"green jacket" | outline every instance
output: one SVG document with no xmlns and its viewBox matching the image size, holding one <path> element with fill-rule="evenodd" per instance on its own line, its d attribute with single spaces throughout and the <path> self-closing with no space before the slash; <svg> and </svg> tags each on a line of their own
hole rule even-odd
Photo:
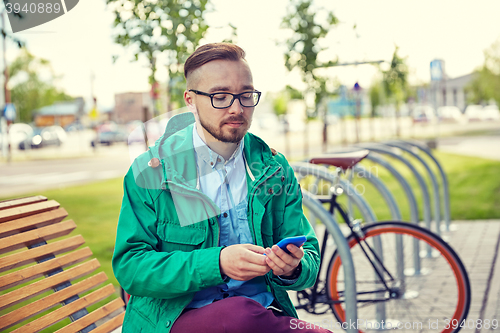
<svg viewBox="0 0 500 333">
<path fill-rule="evenodd" d="M 219 237 L 218 208 L 211 200 L 196 188 L 197 180 L 196 160 L 192 140 L 192 127 L 195 119 L 191 113 L 183 113 L 171 119 L 164 134 L 149 151 L 141 155 L 135 160 L 124 179 L 124 195 L 118 223 L 116 243 L 112 263 L 115 275 L 124 290 L 132 296 L 128 304 L 122 332 L 169 332 L 173 324 L 197 291 L 226 282 L 221 277 L 219 265 L 219 255 L 222 248 L 218 246 Z M 248 220 L 255 245 L 270 247 L 285 237 L 305 235 L 308 241 L 303 245 L 305 254 L 302 260 L 302 273 L 294 284 L 286 285 L 270 271 L 265 277 L 268 288 L 287 316 L 298 316 L 285 290 L 301 290 L 312 286 L 316 280 L 320 260 L 318 243 L 312 228 L 303 214 L 300 188 L 292 170 L 282 154 L 274 155 L 268 146 L 258 137 L 248 133 L 244 137 L 244 156 L 251 172 L 247 172 L 248 196 Z M 157 166 L 149 161 L 157 157 L 161 163 Z"/>
</svg>

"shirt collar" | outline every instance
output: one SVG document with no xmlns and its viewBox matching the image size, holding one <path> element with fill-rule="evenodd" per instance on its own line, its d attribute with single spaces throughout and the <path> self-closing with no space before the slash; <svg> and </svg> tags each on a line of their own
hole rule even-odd
<svg viewBox="0 0 500 333">
<path fill-rule="evenodd" d="M 244 158 L 242 152 L 243 152 L 244 140 L 240 140 L 237 144 L 238 146 L 231 156 L 227 161 L 220 155 L 213 151 L 202 139 L 199 135 L 197 131 L 196 122 L 193 128 L 193 145 L 198 158 L 198 164 L 202 161 L 206 163 L 212 167 L 210 168 L 215 168 L 218 163 L 222 163 L 225 165 L 231 163 L 234 165 L 240 158 Z"/>
</svg>

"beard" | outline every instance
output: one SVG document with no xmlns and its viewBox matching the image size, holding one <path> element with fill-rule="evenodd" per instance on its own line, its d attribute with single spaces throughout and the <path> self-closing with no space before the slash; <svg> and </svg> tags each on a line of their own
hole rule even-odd
<svg viewBox="0 0 500 333">
<path fill-rule="evenodd" d="M 216 139 L 222 142 L 227 143 L 236 143 L 240 142 L 247 132 L 250 125 L 246 119 L 242 116 L 232 116 L 227 119 L 217 127 L 204 121 L 200 114 L 199 116 L 199 120 L 202 127 L 210 134 Z M 223 131 L 222 126 L 226 123 L 230 122 L 242 122 L 241 127 L 237 128 L 226 128 L 226 131 Z"/>
</svg>

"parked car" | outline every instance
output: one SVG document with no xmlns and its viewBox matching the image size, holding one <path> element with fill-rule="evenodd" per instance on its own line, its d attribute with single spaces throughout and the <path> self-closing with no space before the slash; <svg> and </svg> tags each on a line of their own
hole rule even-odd
<svg viewBox="0 0 500 333">
<path fill-rule="evenodd" d="M 91 141 L 91 146 L 94 147 L 97 145 L 106 145 L 108 146 L 116 143 L 120 143 L 127 142 L 127 135 L 124 131 L 118 130 L 106 130 L 104 131 L 98 131 L 96 139 Z"/>
<path fill-rule="evenodd" d="M 67 140 L 67 135 L 63 128 L 59 126 L 48 126 L 50 127 L 39 128 L 35 128 L 31 136 L 28 140 L 23 141 L 19 143 L 19 149 L 23 150 L 26 149 L 28 144 L 30 144 L 30 147 L 35 149 L 44 147 L 49 146 L 59 146 Z"/>
<path fill-rule="evenodd" d="M 481 120 L 481 114 L 483 111 L 483 106 L 481 105 L 468 105 L 465 110 L 464 114 L 467 120 L 470 121 L 476 121 Z"/>
<path fill-rule="evenodd" d="M 454 122 L 465 123 L 467 120 L 458 107 L 454 106 L 442 106 L 437 109 L 437 115 L 440 121 L 447 122 L 452 121 L 450 122 Z"/>
<path fill-rule="evenodd" d="M 16 147 L 18 146 L 20 142 L 25 141 L 30 138 L 31 138 L 33 133 L 33 129 L 30 125 L 23 123 L 15 123 L 10 125 L 9 130 L 9 141 L 12 147 Z M 0 146 L 2 145 L 3 139 L 3 134 L 0 130 Z"/>
<path fill-rule="evenodd" d="M 500 120 L 500 113 L 499 109 L 497 105 L 488 105 L 484 107 L 482 112 L 481 115 L 481 119 L 484 120 Z"/>
<path fill-rule="evenodd" d="M 413 122 L 433 122 L 437 121 L 437 119 L 434 108 L 432 106 L 426 105 L 416 105 L 413 111 Z"/>
</svg>

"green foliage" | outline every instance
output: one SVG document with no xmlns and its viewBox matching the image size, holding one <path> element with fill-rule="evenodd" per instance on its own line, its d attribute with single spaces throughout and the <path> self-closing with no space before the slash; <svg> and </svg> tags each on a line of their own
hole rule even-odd
<svg viewBox="0 0 500 333">
<path fill-rule="evenodd" d="M 500 105 L 500 40 L 498 40 L 487 50 L 485 52 L 485 61 L 482 67 L 475 71 L 475 78 L 467 88 L 468 96 L 468 103 L 479 104 L 486 102 L 492 99 L 496 101 L 497 105 Z"/>
<path fill-rule="evenodd" d="M 373 82 L 369 89 L 369 93 L 371 106 L 371 117 L 375 117 L 376 115 L 376 109 L 378 106 L 383 104 L 384 94 L 384 89 L 381 81 L 375 81 L 377 82 Z"/>
<path fill-rule="evenodd" d="M 294 88 L 289 85 L 288 84 L 285 88 L 286 93 L 288 94 L 289 98 L 293 100 L 294 99 L 299 100 L 303 99 L 303 94 L 298 90 Z"/>
<path fill-rule="evenodd" d="M 303 81 L 307 86 L 309 91 L 314 91 L 316 114 L 318 106 L 323 98 L 330 94 L 327 90 L 327 86 L 328 78 L 320 76 L 315 70 L 328 67 L 337 63 L 337 61 L 332 61 L 325 63 L 318 61 L 318 54 L 325 49 L 319 46 L 319 41 L 327 36 L 331 28 L 337 24 L 338 20 L 332 12 L 326 12 L 326 16 L 322 23 L 318 21 L 318 11 L 325 12 L 324 9 L 314 8 L 312 0 L 292 0 L 287 14 L 282 22 L 282 27 L 293 30 L 294 35 L 285 42 L 287 49 L 285 56 L 285 66 L 290 71 L 297 67 L 300 72 Z"/>
<path fill-rule="evenodd" d="M 383 83 L 385 94 L 390 101 L 395 103 L 397 111 L 399 111 L 399 107 L 402 102 L 407 98 L 408 84 L 408 80 L 409 70 L 405 58 L 401 58 L 397 53 L 399 48 L 396 47 L 391 61 L 390 68 L 386 71 L 382 71 L 383 77 Z"/>
<path fill-rule="evenodd" d="M 10 81 L 9 82 L 12 102 L 15 104 L 21 122 L 31 122 L 33 119 L 33 111 L 45 106 L 51 105 L 58 101 L 63 101 L 72 100 L 73 98 L 55 87 L 52 83 L 57 79 L 52 72 L 49 61 L 43 59 L 37 58 L 25 49 L 23 49 L 20 55 L 11 64 L 8 69 Z M 50 72 L 49 79 L 42 80 L 41 75 L 44 72 Z"/>
<path fill-rule="evenodd" d="M 281 93 L 274 99 L 273 104 L 273 109 L 276 115 L 278 116 L 283 115 L 287 113 L 287 104 L 288 100 L 285 94 Z"/>
<path fill-rule="evenodd" d="M 171 101 L 177 101 L 182 99 L 183 66 L 186 59 L 196 48 L 208 29 L 208 25 L 205 22 L 204 15 L 210 0 L 159 0 L 151 1 L 107 0 L 107 4 L 113 9 L 115 16 L 114 24 L 116 28 L 115 42 L 124 46 L 133 48 L 135 60 L 138 60 L 141 55 L 146 57 L 150 61 L 151 73 L 149 79 L 150 85 L 156 81 L 155 75 L 157 69 L 156 58 L 162 53 L 167 59 L 166 65 L 170 80 L 169 89 Z"/>
</svg>

